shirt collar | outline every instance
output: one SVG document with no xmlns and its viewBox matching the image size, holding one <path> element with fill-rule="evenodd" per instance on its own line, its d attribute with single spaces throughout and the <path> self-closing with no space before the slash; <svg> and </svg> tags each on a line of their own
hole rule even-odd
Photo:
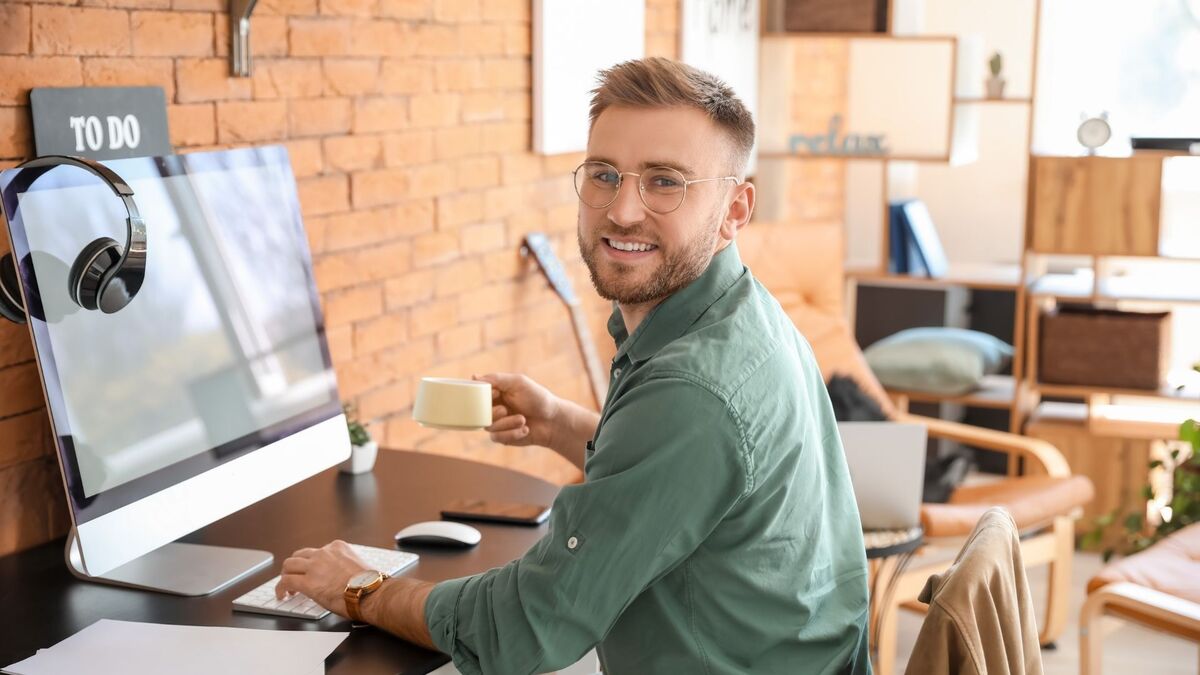
<svg viewBox="0 0 1200 675">
<path fill-rule="evenodd" d="M 684 334 L 691 325 L 743 275 L 745 270 L 735 245 L 732 241 L 729 246 L 716 254 L 705 271 L 694 281 L 670 296 L 652 310 L 643 320 L 632 335 L 628 335 L 621 312 L 615 303 L 608 324 L 608 330 L 619 348 L 613 362 L 618 361 L 627 353 L 631 362 L 636 364 L 651 358 L 663 347 Z"/>
</svg>

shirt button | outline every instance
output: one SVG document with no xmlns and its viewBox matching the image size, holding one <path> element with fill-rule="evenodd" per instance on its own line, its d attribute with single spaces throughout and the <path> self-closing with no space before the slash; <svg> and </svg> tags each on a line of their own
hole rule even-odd
<svg viewBox="0 0 1200 675">
<path fill-rule="evenodd" d="M 578 539 L 573 536 L 568 539 L 567 544 L 568 549 L 573 550 L 577 549 L 578 543 Z"/>
<path fill-rule="evenodd" d="M 622 372 L 621 368 L 617 368 L 613 370 L 613 378 L 616 379 L 620 377 Z"/>
</svg>

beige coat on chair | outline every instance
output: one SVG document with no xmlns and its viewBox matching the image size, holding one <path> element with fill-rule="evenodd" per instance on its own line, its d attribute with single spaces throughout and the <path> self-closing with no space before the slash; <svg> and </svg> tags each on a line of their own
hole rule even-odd
<svg viewBox="0 0 1200 675">
<path fill-rule="evenodd" d="M 1013 519 L 1002 509 L 994 508 L 985 513 L 976 525 L 951 568 L 944 574 L 931 576 L 919 598 L 931 606 L 923 623 L 906 670 L 907 675 L 1041 675 L 1043 671 L 1035 615 L 1022 560 L 1017 530 Z"/>
</svg>

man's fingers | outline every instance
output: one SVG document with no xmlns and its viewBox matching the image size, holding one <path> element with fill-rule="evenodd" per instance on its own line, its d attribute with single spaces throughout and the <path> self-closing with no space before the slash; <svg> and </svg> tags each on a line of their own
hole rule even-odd
<svg viewBox="0 0 1200 675">
<path fill-rule="evenodd" d="M 303 548 L 294 552 L 291 557 L 308 558 L 314 555 L 320 549 L 312 548 Z"/>
<path fill-rule="evenodd" d="M 492 425 L 486 428 L 486 431 L 493 432 L 500 432 L 509 431 L 520 428 L 526 425 L 526 421 L 523 415 L 514 415 L 495 420 Z"/>
<path fill-rule="evenodd" d="M 472 375 L 473 379 L 488 382 L 493 386 L 493 396 L 495 397 L 498 392 L 507 392 L 511 391 L 520 385 L 523 379 L 523 375 L 510 373 L 491 373 L 482 375 Z"/>
<path fill-rule="evenodd" d="M 289 557 L 283 563 L 281 569 L 281 574 L 302 574 L 306 572 L 312 563 L 310 558 Z"/>
<path fill-rule="evenodd" d="M 296 575 L 282 574 L 280 580 L 276 585 L 275 590 L 276 599 L 282 599 L 288 595 L 297 592 L 295 585 Z"/>
<path fill-rule="evenodd" d="M 529 433 L 529 427 L 523 426 L 515 430 L 491 433 L 490 437 L 493 442 L 505 444 L 515 444 L 527 437 Z"/>
</svg>

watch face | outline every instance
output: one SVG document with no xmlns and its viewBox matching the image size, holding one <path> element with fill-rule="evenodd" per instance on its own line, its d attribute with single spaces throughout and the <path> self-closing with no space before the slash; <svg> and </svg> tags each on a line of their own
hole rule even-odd
<svg viewBox="0 0 1200 675">
<path fill-rule="evenodd" d="M 1080 143 L 1089 149 L 1093 149 L 1099 147 L 1108 141 L 1111 135 L 1111 130 L 1107 122 L 1103 118 L 1094 117 L 1083 121 L 1078 128 L 1077 137 Z"/>
<path fill-rule="evenodd" d="M 350 579 L 347 587 L 358 588 L 366 586 L 372 583 L 380 576 L 379 572 L 372 570 L 368 570 L 359 573 Z"/>
</svg>

